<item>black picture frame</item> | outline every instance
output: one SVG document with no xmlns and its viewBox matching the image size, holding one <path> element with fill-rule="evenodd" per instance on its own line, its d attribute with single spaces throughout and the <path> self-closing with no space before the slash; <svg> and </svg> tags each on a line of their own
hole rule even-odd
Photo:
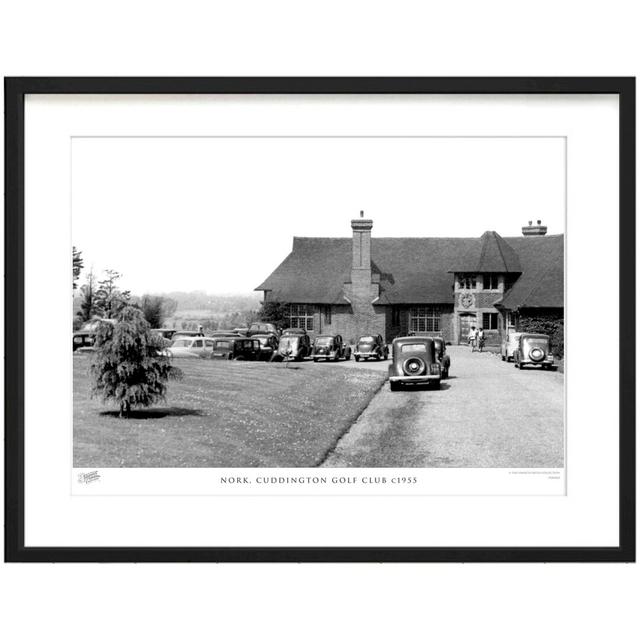
<svg viewBox="0 0 640 640">
<path fill-rule="evenodd" d="M 467 77 L 445 78 L 413 77 L 221 77 L 215 78 L 163 77 L 28 77 L 5 79 L 5 562 L 16 562 L 634 562 L 635 558 L 635 77 Z M 619 489 L 619 545 L 614 547 L 295 547 L 183 547 L 26 547 L 24 537 L 25 498 L 24 483 L 24 170 L 25 135 L 24 104 L 26 94 L 518 94 L 616 94 L 619 99 L 620 290 Z"/>
</svg>

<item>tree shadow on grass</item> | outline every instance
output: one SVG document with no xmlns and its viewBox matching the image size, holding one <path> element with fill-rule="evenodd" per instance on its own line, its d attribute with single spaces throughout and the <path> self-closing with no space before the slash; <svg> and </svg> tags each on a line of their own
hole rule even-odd
<svg viewBox="0 0 640 640">
<path fill-rule="evenodd" d="M 167 417 L 202 416 L 206 415 L 203 411 L 196 409 L 192 409 L 181 407 L 158 407 L 141 410 L 132 410 L 129 415 L 128 420 L 135 420 L 159 419 Z M 110 411 L 102 411 L 98 415 L 115 418 L 119 418 L 119 410 L 112 410 Z"/>
</svg>

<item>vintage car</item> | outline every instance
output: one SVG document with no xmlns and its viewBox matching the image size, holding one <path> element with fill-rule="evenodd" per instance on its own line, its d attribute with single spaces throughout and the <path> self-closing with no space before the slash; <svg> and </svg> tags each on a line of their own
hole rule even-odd
<svg viewBox="0 0 640 640">
<path fill-rule="evenodd" d="M 416 336 L 395 338 L 392 344 L 392 363 L 389 367 L 389 378 L 391 391 L 397 391 L 405 384 L 417 384 L 424 383 L 434 388 L 439 388 L 441 379 L 442 368 L 438 360 L 433 338 Z"/>
<path fill-rule="evenodd" d="M 282 331 L 282 335 L 307 335 L 307 333 L 305 329 L 299 328 L 287 328 Z"/>
<path fill-rule="evenodd" d="M 356 342 L 353 354 L 356 361 L 361 359 L 368 360 L 371 358 L 378 360 L 382 359 L 387 360 L 389 353 L 388 347 L 385 343 L 381 335 L 364 335 L 359 337 Z"/>
<path fill-rule="evenodd" d="M 260 348 L 259 359 L 268 361 L 272 359 L 278 348 L 278 339 L 274 334 L 270 333 L 268 334 L 256 334 L 252 336 L 252 338 L 258 340 L 260 344 Z"/>
<path fill-rule="evenodd" d="M 554 365 L 554 357 L 551 351 L 549 336 L 544 334 L 521 333 L 514 354 L 514 366 L 522 370 L 525 365 L 535 365 L 547 369 L 551 369 Z"/>
<path fill-rule="evenodd" d="M 351 347 L 344 343 L 342 336 L 338 334 L 331 335 L 321 335 L 316 337 L 313 344 L 312 354 L 314 362 L 321 360 L 329 360 L 338 361 L 341 357 L 349 361 L 351 357 Z"/>
<path fill-rule="evenodd" d="M 515 352 L 517 348 L 519 338 L 522 334 L 519 332 L 512 332 L 507 334 L 501 343 L 501 357 L 502 361 L 513 361 Z"/>
<path fill-rule="evenodd" d="M 231 336 L 227 337 L 217 337 L 213 339 L 214 343 L 213 350 L 211 354 L 211 359 L 239 360 L 237 361 L 248 360 L 257 360 L 260 355 L 260 343 L 258 339 L 248 338 L 240 336 Z"/>
<path fill-rule="evenodd" d="M 171 337 L 172 341 L 183 338 L 187 338 L 199 336 L 204 336 L 203 332 L 199 331 L 185 330 L 179 330 L 174 333 Z"/>
<path fill-rule="evenodd" d="M 449 374 L 450 364 L 451 364 L 450 357 L 446 352 L 446 344 L 444 339 L 440 337 L 433 337 L 437 357 L 439 362 L 440 362 L 442 371 L 441 378 L 444 379 L 448 378 Z"/>
<path fill-rule="evenodd" d="M 89 331 L 80 330 L 73 333 L 73 341 L 72 339 L 73 353 L 78 352 L 80 353 L 94 351 L 94 333 Z"/>
<path fill-rule="evenodd" d="M 284 332 L 279 341 L 278 348 L 274 356 L 275 360 L 301 360 L 311 355 L 312 351 L 311 340 L 304 330 L 287 330 L 290 332 Z M 303 333 L 298 333 L 300 331 Z"/>
<path fill-rule="evenodd" d="M 179 337 L 173 340 L 170 346 L 167 350 L 169 356 L 179 358 L 190 358 L 194 357 L 205 358 L 209 357 L 213 350 L 214 344 L 213 338 L 201 336 L 195 336 L 193 337 Z"/>
<path fill-rule="evenodd" d="M 257 334 L 266 334 L 271 333 L 275 335 L 279 335 L 278 331 L 275 324 L 269 323 L 257 322 L 250 325 L 247 331 L 246 335 L 250 337 Z"/>
</svg>

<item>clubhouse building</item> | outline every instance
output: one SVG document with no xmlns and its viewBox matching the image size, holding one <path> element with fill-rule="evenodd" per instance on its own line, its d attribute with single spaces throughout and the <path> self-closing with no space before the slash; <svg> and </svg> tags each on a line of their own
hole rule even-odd
<svg viewBox="0 0 640 640">
<path fill-rule="evenodd" d="M 264 291 L 264 301 L 277 301 L 289 304 L 289 327 L 305 328 L 311 335 L 339 333 L 349 342 L 364 334 L 380 334 L 387 340 L 413 332 L 437 335 L 454 344 L 466 342 L 471 326 L 483 327 L 488 343 L 497 343 L 508 328 L 529 330 L 533 327 L 552 327 L 561 337 L 564 312 L 564 235 L 547 235 L 547 228 L 539 222 L 523 227 L 522 236 L 502 238 L 496 231 L 488 231 L 478 238 L 372 238 L 373 221 L 362 217 L 351 221 L 352 238 L 324 238 L 294 237 L 291 253 L 256 290 Z"/>
</svg>

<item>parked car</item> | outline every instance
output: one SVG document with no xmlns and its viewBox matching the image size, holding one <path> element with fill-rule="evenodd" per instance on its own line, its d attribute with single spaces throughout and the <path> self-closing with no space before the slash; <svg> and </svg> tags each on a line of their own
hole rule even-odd
<svg viewBox="0 0 640 640">
<path fill-rule="evenodd" d="M 252 323 L 249 327 L 246 335 L 250 337 L 254 335 L 261 334 L 266 334 L 271 333 L 277 336 L 279 333 L 277 329 L 275 324 L 269 323 L 257 322 L 259 323 Z"/>
<path fill-rule="evenodd" d="M 341 357 L 349 361 L 351 357 L 351 347 L 345 343 L 341 335 L 337 334 L 331 335 L 321 335 L 316 337 L 313 344 L 312 354 L 314 362 L 321 360 L 329 360 L 338 361 Z"/>
<path fill-rule="evenodd" d="M 211 356 L 212 359 L 239 360 L 257 360 L 260 355 L 260 343 L 258 339 L 248 338 L 237 336 L 230 336 L 228 337 L 216 337 L 214 340 L 214 345 Z"/>
<path fill-rule="evenodd" d="M 181 330 L 175 332 L 172 336 L 172 342 L 178 339 L 201 336 L 205 335 L 201 331 Z"/>
<path fill-rule="evenodd" d="M 74 332 L 72 342 L 73 352 L 79 351 L 80 353 L 94 351 L 94 333 L 89 331 L 84 331 L 82 330 Z"/>
<path fill-rule="evenodd" d="M 270 334 L 256 334 L 252 336 L 253 339 L 257 339 L 260 344 L 260 350 L 259 359 L 270 361 L 278 349 L 278 339 L 274 334 L 268 333 Z"/>
<path fill-rule="evenodd" d="M 449 377 L 449 371 L 451 362 L 450 357 L 446 352 L 446 344 L 443 338 L 439 337 L 433 337 L 437 357 L 439 362 L 440 362 L 442 371 L 441 378 L 445 379 Z"/>
<path fill-rule="evenodd" d="M 282 331 L 282 336 L 287 335 L 307 335 L 307 333 L 305 329 L 299 328 L 287 328 Z"/>
<path fill-rule="evenodd" d="M 173 341 L 167 351 L 170 356 L 180 358 L 184 357 L 188 358 L 193 357 L 198 357 L 202 358 L 209 357 L 213 350 L 214 344 L 214 339 L 202 336 L 196 336 L 194 337 L 179 337 Z"/>
<path fill-rule="evenodd" d="M 368 360 L 371 358 L 378 360 L 383 359 L 388 360 L 389 350 L 381 335 L 377 335 L 370 335 L 360 336 L 356 342 L 353 354 L 356 361 L 361 359 Z"/>
<path fill-rule="evenodd" d="M 517 348 L 514 355 L 514 366 L 522 370 L 525 365 L 533 365 L 540 366 L 545 369 L 551 369 L 554 365 L 554 357 L 551 351 L 549 335 L 539 334 L 522 333 L 519 338 Z"/>
<path fill-rule="evenodd" d="M 434 388 L 439 388 L 441 379 L 442 369 L 437 357 L 434 339 L 429 337 L 409 336 L 395 339 L 392 344 L 392 363 L 389 367 L 389 377 L 391 391 L 397 391 L 405 384 L 416 384 L 425 383 Z"/>
<path fill-rule="evenodd" d="M 291 333 L 284 333 L 280 338 L 277 351 L 273 359 L 286 360 L 301 360 L 311 355 L 312 351 L 312 347 L 310 339 L 304 330 L 291 330 Z M 294 331 L 303 331 L 303 333 L 292 332 Z"/>
<path fill-rule="evenodd" d="M 502 361 L 513 361 L 515 352 L 517 348 L 519 338 L 522 334 L 519 332 L 511 332 L 505 336 L 501 344 L 501 357 Z"/>
</svg>

